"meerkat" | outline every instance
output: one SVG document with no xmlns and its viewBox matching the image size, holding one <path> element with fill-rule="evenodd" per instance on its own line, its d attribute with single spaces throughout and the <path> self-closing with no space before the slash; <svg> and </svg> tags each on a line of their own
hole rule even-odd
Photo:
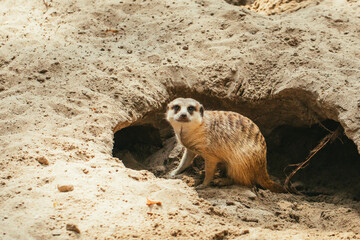
<svg viewBox="0 0 360 240">
<path fill-rule="evenodd" d="M 258 185 L 273 192 L 286 192 L 284 188 L 271 180 L 267 172 L 266 147 L 266 142 L 257 125 L 248 118 L 240 114 L 229 111 L 205 111 L 203 106 L 196 100 L 189 98 L 177 98 L 167 105 L 166 120 L 170 123 L 174 130 L 177 140 L 185 147 L 185 151 L 178 167 L 170 173 L 171 178 L 183 171 L 192 164 L 193 159 L 199 154 L 205 161 L 205 180 L 196 188 L 206 188 L 212 181 L 218 164 L 224 162 L 230 182 L 251 187 Z"/>
</svg>

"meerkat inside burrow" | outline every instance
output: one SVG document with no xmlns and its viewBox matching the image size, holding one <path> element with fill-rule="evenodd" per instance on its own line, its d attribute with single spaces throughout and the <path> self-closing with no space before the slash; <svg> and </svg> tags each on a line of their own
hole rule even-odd
<svg viewBox="0 0 360 240">
<path fill-rule="evenodd" d="M 203 106 L 196 100 L 189 98 L 177 98 L 167 105 L 166 119 L 170 123 L 174 130 L 178 141 L 185 147 L 185 151 L 178 167 L 170 173 L 172 177 L 180 173 L 190 166 L 196 155 L 200 155 L 205 161 L 205 180 L 196 188 L 205 188 L 212 182 L 218 163 L 224 163 L 225 164 L 229 181 L 250 187 L 258 185 L 273 192 L 286 192 L 284 188 L 271 180 L 267 172 L 266 147 L 266 142 L 257 125 L 245 116 L 234 112 L 226 111 L 205 111 Z"/>
</svg>

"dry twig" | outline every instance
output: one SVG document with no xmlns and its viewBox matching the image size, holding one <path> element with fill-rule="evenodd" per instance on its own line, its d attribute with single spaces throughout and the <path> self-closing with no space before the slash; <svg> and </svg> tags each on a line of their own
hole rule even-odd
<svg viewBox="0 0 360 240">
<path fill-rule="evenodd" d="M 292 164 L 287 166 L 290 167 L 296 167 L 296 169 L 292 171 L 290 175 L 288 175 L 285 181 L 285 187 L 287 191 L 292 192 L 299 193 L 296 189 L 291 186 L 290 185 L 290 181 L 293 176 L 301 169 L 305 168 L 309 163 L 309 162 L 313 156 L 325 146 L 330 140 L 332 142 L 341 135 L 341 128 L 339 125 L 335 131 L 331 131 L 326 128 L 330 133 L 324 137 L 316 147 L 312 150 L 311 150 L 309 155 L 305 161 L 297 164 Z"/>
<path fill-rule="evenodd" d="M 119 33 L 119 31 L 118 30 L 108 29 L 104 32 L 107 34 L 108 33 Z"/>
</svg>

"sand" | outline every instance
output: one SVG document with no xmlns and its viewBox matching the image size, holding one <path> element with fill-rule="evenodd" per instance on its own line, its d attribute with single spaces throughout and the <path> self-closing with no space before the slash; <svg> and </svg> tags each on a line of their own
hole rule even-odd
<svg viewBox="0 0 360 240">
<path fill-rule="evenodd" d="M 260 189 L 258 197 L 249 189 L 240 186 L 214 187 L 197 191 L 187 184 L 192 176 L 187 173 L 177 179 L 158 177 L 148 170 L 135 170 L 125 167 L 121 160 L 112 155 L 114 132 L 134 124 L 149 123 L 170 135 L 169 126 L 162 122 L 165 105 L 176 96 L 196 97 L 208 108 L 233 110 L 248 116 L 258 124 L 266 137 L 270 137 L 273 130 L 280 126 L 306 127 L 328 119 L 340 124 L 350 142 L 360 151 L 360 70 L 360 6 L 358 1 L 333 0 L 311 1 L 263 1 L 255 1 L 256 5 L 242 7 L 231 5 L 224 1 L 171 1 L 165 0 L 79 1 L 16 1 L 2 0 L 0 4 L 0 153 L 0 239 L 360 239 L 359 199 L 344 190 L 315 196 L 271 193 Z M 147 206 L 147 198 L 163 204 Z M 354 179 L 349 185 L 358 186 L 360 180 Z M 60 192 L 64 185 L 68 191 Z"/>
</svg>

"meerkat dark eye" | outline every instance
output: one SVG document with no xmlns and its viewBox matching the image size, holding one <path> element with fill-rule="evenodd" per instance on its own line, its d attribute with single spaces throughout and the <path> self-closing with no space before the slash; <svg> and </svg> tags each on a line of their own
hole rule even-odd
<svg viewBox="0 0 360 240">
<path fill-rule="evenodd" d="M 174 105 L 172 108 L 175 112 L 176 113 L 179 111 L 181 107 L 178 105 Z"/>
<path fill-rule="evenodd" d="M 189 106 L 187 109 L 190 114 L 192 114 L 195 110 L 196 112 L 196 108 L 193 106 Z"/>
</svg>

